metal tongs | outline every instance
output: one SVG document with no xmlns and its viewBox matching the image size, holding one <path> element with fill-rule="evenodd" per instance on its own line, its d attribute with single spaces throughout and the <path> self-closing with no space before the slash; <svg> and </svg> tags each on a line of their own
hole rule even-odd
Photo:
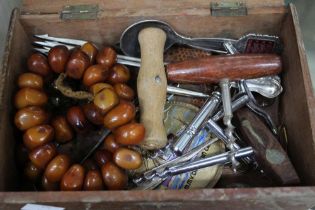
<svg viewBox="0 0 315 210">
<path fill-rule="evenodd" d="M 42 34 L 44 35 L 34 35 L 34 37 L 45 41 L 35 41 L 32 43 L 36 46 L 39 46 L 43 48 L 36 47 L 32 49 L 34 49 L 34 50 L 44 54 L 48 54 L 49 50 L 53 47 L 59 45 L 63 45 L 67 47 L 68 49 L 72 49 L 78 46 L 81 46 L 88 42 L 86 41 L 66 38 L 52 37 L 47 34 Z M 193 97 L 208 98 L 209 96 L 210 95 L 204 93 L 190 90 L 177 87 L 168 85 L 167 88 L 167 93 L 177 95 Z M 129 56 L 121 55 L 117 54 L 117 61 L 115 62 L 122 64 L 131 66 L 140 67 L 141 60 L 142 59 Z"/>
</svg>

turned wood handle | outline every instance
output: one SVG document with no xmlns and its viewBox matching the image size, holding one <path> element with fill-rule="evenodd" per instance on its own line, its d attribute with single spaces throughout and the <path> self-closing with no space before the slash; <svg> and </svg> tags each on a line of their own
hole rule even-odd
<svg viewBox="0 0 315 210">
<path fill-rule="evenodd" d="M 140 31 L 138 36 L 141 53 L 141 64 L 137 80 L 137 89 L 140 107 L 141 121 L 145 127 L 145 139 L 141 146 L 143 148 L 151 150 L 161 148 L 165 146 L 167 142 L 167 134 L 163 122 L 165 101 L 166 101 L 167 82 L 163 60 L 163 52 L 166 39 L 166 35 L 164 31 L 158 28 L 147 28 Z"/>
<path fill-rule="evenodd" d="M 234 113 L 239 125 L 238 128 L 240 131 L 243 138 L 241 138 L 254 148 L 255 157 L 259 165 L 267 175 L 268 175 L 280 184 L 285 185 L 291 185 L 298 184 L 300 180 L 295 170 L 295 169 L 286 153 L 282 148 L 278 141 L 267 126 L 253 113 L 246 109 L 242 109 Z"/>
<path fill-rule="evenodd" d="M 244 54 L 240 55 L 234 55 L 212 56 L 205 58 L 184 61 L 167 65 L 167 75 L 169 80 L 173 82 L 186 83 L 218 83 L 221 79 L 226 78 L 232 80 L 248 79 L 252 78 L 256 78 L 264 76 L 277 74 L 281 72 L 282 68 L 281 60 L 279 56 L 271 54 Z"/>
</svg>

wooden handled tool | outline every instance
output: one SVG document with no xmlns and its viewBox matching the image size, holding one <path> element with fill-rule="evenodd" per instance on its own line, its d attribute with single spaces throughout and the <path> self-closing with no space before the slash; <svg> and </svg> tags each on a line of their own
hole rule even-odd
<svg viewBox="0 0 315 210">
<path fill-rule="evenodd" d="M 167 65 L 167 76 L 169 80 L 173 82 L 188 83 L 218 83 L 221 79 L 225 78 L 230 80 L 234 80 L 256 78 L 264 76 L 277 74 L 281 72 L 282 66 L 280 57 L 276 55 L 272 54 L 243 54 L 241 55 L 226 55 L 212 56 L 205 58 L 183 61 L 184 62 L 172 63 Z"/>
<path fill-rule="evenodd" d="M 241 132 L 244 141 L 246 141 L 249 145 L 253 147 L 256 160 L 265 173 L 279 183 L 283 185 L 289 185 L 298 184 L 300 180 L 289 158 L 286 153 L 282 148 L 278 141 L 267 126 L 253 113 L 246 109 L 241 109 L 235 113 L 236 118 L 239 124 L 238 128 Z"/>
<path fill-rule="evenodd" d="M 167 138 L 166 131 L 163 123 L 164 111 L 164 107 L 166 99 L 167 83 L 163 60 L 163 52 L 166 39 L 166 35 L 164 31 L 158 28 L 146 28 L 141 30 L 138 36 L 141 53 L 141 64 L 137 80 L 137 89 L 141 114 L 141 122 L 145 127 L 145 138 L 141 147 L 150 150 L 162 148 L 167 144 Z"/>
</svg>

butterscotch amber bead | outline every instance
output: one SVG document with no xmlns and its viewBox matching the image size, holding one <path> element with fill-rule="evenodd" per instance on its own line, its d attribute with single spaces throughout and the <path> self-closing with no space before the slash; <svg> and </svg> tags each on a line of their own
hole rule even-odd
<svg viewBox="0 0 315 210">
<path fill-rule="evenodd" d="M 58 155 L 51 160 L 47 166 L 44 173 L 45 176 L 49 182 L 59 182 L 70 166 L 70 158 L 66 155 L 61 154 L 59 155 Z"/>
<path fill-rule="evenodd" d="M 52 143 L 50 143 L 42 146 L 38 147 L 30 152 L 29 154 L 29 158 L 33 164 L 37 167 L 41 169 L 43 169 L 46 167 L 50 160 L 54 158 L 57 153 L 56 148 Z"/>
<path fill-rule="evenodd" d="M 95 101 L 93 101 L 96 106 L 101 109 L 103 113 L 107 112 L 108 111 L 113 108 L 113 107 L 119 103 L 119 99 L 117 95 L 113 90 L 107 88 L 105 89 L 104 89 L 95 95 L 94 100 Z"/>
<path fill-rule="evenodd" d="M 52 70 L 56 73 L 61 73 L 65 71 L 65 68 L 69 58 L 70 53 L 66 46 L 60 45 L 59 45 L 50 49 L 49 53 L 48 54 L 48 62 Z"/>
<path fill-rule="evenodd" d="M 82 106 L 83 110 L 83 111 L 87 119 L 92 123 L 96 125 L 102 125 L 103 123 L 104 116 L 102 110 L 96 106 L 95 105 L 94 103 L 89 103 Z"/>
<path fill-rule="evenodd" d="M 77 106 L 72 106 L 74 107 L 69 108 L 67 112 L 67 120 L 72 127 L 73 128 L 78 132 L 82 132 L 86 130 L 88 125 L 88 123 L 83 111 L 81 107 Z"/>
<path fill-rule="evenodd" d="M 121 102 L 121 103 L 112 109 L 105 115 L 104 120 L 104 126 L 109 129 L 114 129 L 125 124 L 129 122 L 134 118 L 136 113 L 135 108 L 135 107 L 132 103 L 126 102 Z"/>
<path fill-rule="evenodd" d="M 120 145 L 116 142 L 113 134 L 111 134 L 105 138 L 103 142 L 103 149 L 107 150 L 113 153 L 119 148 L 120 148 Z"/>
<path fill-rule="evenodd" d="M 142 164 L 142 159 L 140 153 L 137 152 L 130 149 L 125 148 L 121 147 L 122 148 L 117 149 L 113 156 L 113 161 L 120 167 L 125 169 L 132 170 L 139 168 Z"/>
<path fill-rule="evenodd" d="M 80 79 L 82 78 L 85 71 L 90 65 L 90 60 L 88 56 L 83 52 L 79 49 L 75 49 L 72 53 L 66 66 L 66 73 L 68 77 L 75 79 Z"/>
<path fill-rule="evenodd" d="M 85 177 L 83 189 L 87 191 L 93 191 L 102 190 L 104 187 L 102 178 L 101 173 L 97 170 L 89 170 Z"/>
<path fill-rule="evenodd" d="M 41 176 L 42 170 L 35 166 L 32 162 L 28 162 L 24 170 L 24 174 L 28 180 L 32 181 L 33 182 L 34 182 Z"/>
<path fill-rule="evenodd" d="M 115 139 L 117 143 L 125 145 L 136 145 L 140 144 L 143 140 L 145 135 L 145 129 L 143 125 L 138 123 L 129 123 L 127 124 L 122 126 L 116 129 L 114 132 Z"/>
<path fill-rule="evenodd" d="M 110 71 L 110 73 L 108 79 L 109 83 L 115 84 L 118 83 L 126 83 L 130 78 L 130 73 L 129 69 L 125 66 L 121 64 L 115 64 Z"/>
<path fill-rule="evenodd" d="M 91 87 L 89 86 L 93 85 L 97 83 L 100 83 L 105 81 L 109 74 L 109 70 L 108 68 L 101 65 L 93 65 L 86 69 L 86 70 L 84 73 L 83 80 L 83 84 L 87 87 Z"/>
<path fill-rule="evenodd" d="M 92 44 L 92 43 L 88 42 L 86 43 L 81 46 L 81 50 L 86 54 L 87 54 L 90 60 L 90 63 L 93 64 L 95 63 L 96 56 L 98 52 L 97 48 Z"/>
<path fill-rule="evenodd" d="M 31 107 L 26 107 L 19 110 L 18 111 L 15 115 L 15 117 L 14 122 L 18 129 L 22 130 L 26 130 L 30 128 L 44 123 L 47 121 L 48 121 L 48 114 L 45 110 L 40 107 L 36 106 L 29 106 Z"/>
<path fill-rule="evenodd" d="M 18 86 L 21 88 L 30 87 L 28 88 L 41 89 L 43 88 L 43 77 L 37 74 L 31 73 L 22 73 L 18 78 Z"/>
<path fill-rule="evenodd" d="M 29 106 L 41 106 L 45 105 L 48 101 L 48 98 L 45 92 L 42 91 L 37 89 L 26 87 L 27 88 L 23 88 L 18 91 L 15 96 L 15 106 L 18 110 L 19 109 Z"/>
<path fill-rule="evenodd" d="M 43 190 L 48 191 L 55 191 L 59 190 L 59 182 L 52 182 L 48 181 L 46 177 L 44 176 L 42 176 L 42 182 L 41 182 Z"/>
<path fill-rule="evenodd" d="M 84 169 L 81 165 L 77 164 L 73 164 L 64 175 L 60 183 L 60 189 L 63 191 L 78 191 L 82 189 L 84 181 L 85 173 Z"/>
<path fill-rule="evenodd" d="M 111 161 L 112 157 L 112 154 L 108 151 L 103 149 L 101 150 L 96 151 L 94 155 L 94 159 L 98 165 L 100 167 L 110 161 Z"/>
<path fill-rule="evenodd" d="M 106 187 L 110 190 L 122 190 L 126 188 L 128 181 L 128 177 L 126 173 L 121 169 L 113 163 L 109 162 L 102 166 L 101 170 L 104 183 Z"/>
<path fill-rule="evenodd" d="M 30 150 L 32 150 L 38 147 L 48 143 L 53 140 L 54 136 L 54 128 L 49 125 L 40 125 L 31 128 L 27 130 L 26 131 L 23 136 L 23 141 L 25 146 Z"/>
<path fill-rule="evenodd" d="M 106 47 L 104 48 L 98 52 L 96 59 L 97 63 L 107 67 L 107 68 L 111 68 L 114 64 L 116 62 L 117 56 L 117 55 L 114 49 L 110 47 Z"/>
<path fill-rule="evenodd" d="M 93 85 L 92 85 L 89 90 L 90 90 L 90 92 L 94 95 L 95 95 L 101 91 L 106 88 L 108 88 L 112 90 L 114 90 L 113 86 L 109 84 L 105 83 L 97 83 Z"/>
<path fill-rule="evenodd" d="M 29 57 L 27 61 L 28 69 L 30 71 L 34 73 L 38 74 L 42 76 L 46 76 L 51 72 L 50 68 L 48 64 L 47 58 L 43 55 L 39 53 L 34 53 Z"/>
<path fill-rule="evenodd" d="M 60 143 L 65 143 L 71 141 L 73 137 L 73 132 L 69 124 L 64 116 L 57 116 L 52 120 L 51 124 L 54 128 L 55 132 L 55 140 Z"/>
<path fill-rule="evenodd" d="M 134 90 L 130 87 L 127 85 L 123 83 L 118 83 L 114 85 L 115 92 L 116 92 L 119 97 L 120 98 L 126 100 L 133 100 L 135 96 Z"/>
</svg>

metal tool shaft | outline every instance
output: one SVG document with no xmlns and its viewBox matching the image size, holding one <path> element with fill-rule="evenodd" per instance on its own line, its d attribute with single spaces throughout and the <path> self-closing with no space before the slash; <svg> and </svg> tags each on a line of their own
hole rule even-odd
<svg viewBox="0 0 315 210">
<path fill-rule="evenodd" d="M 245 147 L 247 148 L 242 148 L 233 152 L 232 151 L 226 152 L 225 153 L 197 160 L 168 168 L 160 174 L 156 174 L 160 177 L 163 178 L 170 176 L 173 176 L 179 174 L 184 173 L 203 168 L 208 167 L 219 164 L 226 164 L 232 162 L 231 158 L 239 159 L 253 154 L 253 150 L 252 147 Z"/>
<path fill-rule="evenodd" d="M 239 97 L 233 101 L 232 101 L 231 105 L 232 109 L 232 112 L 234 112 L 239 109 L 243 107 L 248 103 L 249 99 L 248 95 L 241 95 L 243 96 Z M 217 121 L 221 120 L 224 116 L 224 113 L 223 108 L 221 109 L 215 114 L 214 115 L 212 118 L 212 120 L 216 122 Z"/>
<path fill-rule="evenodd" d="M 191 122 L 182 133 L 179 137 L 178 139 L 173 146 L 173 149 L 176 154 L 180 156 L 187 147 L 192 140 L 195 135 L 199 132 L 202 125 L 205 121 L 207 119 L 211 116 L 212 116 L 219 103 L 221 99 L 220 93 L 218 92 L 214 92 L 211 98 L 207 100 L 205 104 Z"/>
<path fill-rule="evenodd" d="M 184 162 L 188 162 L 192 160 L 197 157 L 197 155 L 201 153 L 205 148 L 211 145 L 217 141 L 218 141 L 218 138 L 213 138 L 194 148 L 188 152 L 181 156 L 175 158 L 162 164 L 147 171 L 143 174 L 143 178 L 148 179 L 153 179 L 153 178 L 157 173 L 161 173 L 162 172 L 167 168 L 169 168 L 178 164 L 180 164 Z"/>
</svg>

